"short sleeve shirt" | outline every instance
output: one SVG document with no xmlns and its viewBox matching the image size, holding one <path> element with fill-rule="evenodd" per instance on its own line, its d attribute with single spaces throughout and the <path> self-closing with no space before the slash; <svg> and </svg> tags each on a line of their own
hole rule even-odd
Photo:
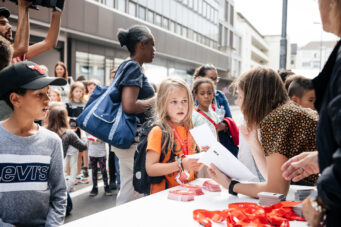
<svg viewBox="0 0 341 227">
<path fill-rule="evenodd" d="M 194 110 L 192 114 L 192 119 L 194 127 L 202 125 L 206 123 L 207 123 L 212 132 L 216 139 L 217 137 L 217 131 L 214 125 L 204 116 L 200 113 L 195 110 Z M 203 112 L 209 117 L 217 124 L 219 123 L 218 115 L 214 112 L 210 110 L 208 111 L 210 112 Z"/>
<path fill-rule="evenodd" d="M 119 89 L 121 93 L 124 86 L 136 86 L 140 88 L 139 94 L 138 95 L 138 99 L 146 99 L 150 98 L 154 96 L 155 92 L 153 88 L 148 81 L 147 77 L 144 74 L 140 65 L 135 61 L 131 60 L 127 60 L 122 63 L 119 67 L 116 73 L 115 77 L 118 76 L 117 81 L 117 85 L 116 85 Z M 140 119 L 140 124 L 144 123 L 149 114 L 147 113 L 143 113 L 136 116 Z"/>
<path fill-rule="evenodd" d="M 266 156 L 268 156 L 272 153 L 277 153 L 281 154 L 289 159 L 305 151 L 317 151 L 316 140 L 316 131 L 318 119 L 318 115 L 317 112 L 307 108 L 303 108 L 291 101 L 276 108 L 263 119 L 260 125 L 261 139 L 262 145 Z M 314 183 L 316 179 L 312 176 L 305 180 Z"/>
<path fill-rule="evenodd" d="M 159 126 L 155 126 L 150 132 L 148 136 L 148 142 L 146 151 L 149 152 L 151 149 L 161 155 L 162 149 L 162 131 L 160 127 Z M 175 179 L 178 173 L 178 171 L 169 174 L 165 176 L 168 188 L 170 188 L 179 185 Z M 188 132 L 184 127 L 180 126 L 175 126 L 176 129 L 180 136 L 184 141 L 185 145 L 187 145 L 189 139 L 186 137 L 191 135 Z M 184 154 L 181 146 L 177 139 L 175 138 L 174 144 L 174 148 L 172 152 L 177 156 L 179 157 L 183 154 Z M 172 162 L 176 160 L 169 160 L 170 158 L 171 152 L 167 152 L 165 157 L 162 163 Z M 153 188 L 153 183 L 151 186 L 151 193 L 155 193 L 159 190 L 157 188 Z M 191 171 L 189 181 L 195 180 L 194 179 L 194 173 L 195 172 Z M 189 151 L 189 154 L 193 154 L 197 152 L 194 149 Z M 193 142 L 194 142 L 192 138 L 191 140 Z"/>
</svg>

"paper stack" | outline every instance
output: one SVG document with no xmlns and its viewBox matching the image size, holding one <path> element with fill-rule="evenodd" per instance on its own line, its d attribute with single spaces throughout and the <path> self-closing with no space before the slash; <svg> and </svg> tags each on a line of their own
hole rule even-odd
<svg viewBox="0 0 341 227">
<path fill-rule="evenodd" d="M 286 197 L 282 194 L 267 192 L 261 192 L 259 193 L 258 194 L 259 200 L 259 204 L 263 206 L 271 206 L 275 204 L 280 202 L 281 201 L 285 201 Z"/>
<path fill-rule="evenodd" d="M 302 203 L 301 203 L 293 207 L 292 208 L 293 212 L 298 215 L 302 217 L 303 217 L 302 207 Z"/>
<path fill-rule="evenodd" d="M 295 201 L 302 201 L 310 195 L 310 193 L 314 190 L 312 189 L 300 189 L 296 191 L 295 192 Z"/>
</svg>

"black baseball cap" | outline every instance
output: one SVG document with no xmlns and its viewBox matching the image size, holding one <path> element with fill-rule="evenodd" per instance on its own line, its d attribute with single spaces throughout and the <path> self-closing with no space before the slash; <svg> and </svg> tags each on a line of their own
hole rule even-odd
<svg viewBox="0 0 341 227">
<path fill-rule="evenodd" d="M 4 7 L 0 7 L 0 16 L 6 16 L 4 17 L 9 18 L 10 14 L 9 10 L 8 9 Z"/>
<path fill-rule="evenodd" d="M 16 63 L 5 68 L 0 72 L 0 99 L 3 99 L 3 96 L 12 90 L 20 88 L 32 90 L 36 90 L 41 89 L 49 85 L 62 86 L 67 84 L 66 80 L 62 78 L 50 77 L 43 72 L 39 65 L 33 62 L 27 61 Z"/>
</svg>

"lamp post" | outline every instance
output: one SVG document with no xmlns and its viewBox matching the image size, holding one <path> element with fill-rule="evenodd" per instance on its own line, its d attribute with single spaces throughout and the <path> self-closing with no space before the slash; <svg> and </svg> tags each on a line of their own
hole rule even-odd
<svg viewBox="0 0 341 227">
<path fill-rule="evenodd" d="M 319 59 L 320 57 L 319 62 L 320 62 L 319 64 L 319 68 L 321 72 L 322 66 L 322 54 L 323 38 L 323 30 L 321 27 L 320 31 L 321 29 L 320 34 L 320 54 Z M 319 22 L 315 22 L 312 24 L 321 25 L 321 23 Z"/>
<path fill-rule="evenodd" d="M 286 69 L 287 51 L 287 36 L 286 32 L 287 28 L 287 5 L 288 1 L 287 0 L 283 0 L 282 15 L 282 30 L 280 44 L 280 60 L 279 71 L 285 70 Z"/>
</svg>

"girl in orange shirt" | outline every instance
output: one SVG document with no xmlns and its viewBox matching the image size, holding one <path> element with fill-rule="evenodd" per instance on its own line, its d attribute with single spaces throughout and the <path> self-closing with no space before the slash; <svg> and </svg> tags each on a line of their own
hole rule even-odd
<svg viewBox="0 0 341 227">
<path fill-rule="evenodd" d="M 151 194 L 194 180 L 194 172 L 198 171 L 201 166 L 196 159 L 192 159 L 186 158 L 186 155 L 199 152 L 193 139 L 189 132 L 193 125 L 192 121 L 193 103 L 191 92 L 186 82 L 180 79 L 168 78 L 160 84 L 156 100 L 156 109 L 155 118 L 158 126 L 153 127 L 148 136 L 148 141 L 146 159 L 146 170 L 148 175 L 152 177 L 161 176 L 165 176 L 165 179 L 159 184 L 151 184 Z M 160 162 L 161 151 L 165 158 Z"/>
</svg>

